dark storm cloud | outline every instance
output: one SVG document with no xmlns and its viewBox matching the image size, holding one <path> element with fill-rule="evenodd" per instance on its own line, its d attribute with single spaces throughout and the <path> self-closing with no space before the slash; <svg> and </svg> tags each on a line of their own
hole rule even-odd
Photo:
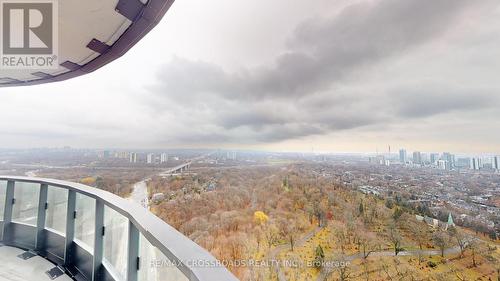
<svg viewBox="0 0 500 281">
<path fill-rule="evenodd" d="M 265 110 L 249 110 L 241 109 L 243 110 L 232 111 L 228 111 L 225 113 L 217 115 L 217 122 L 222 126 L 227 129 L 232 129 L 237 128 L 243 126 L 249 126 L 257 130 L 261 128 L 265 125 L 282 125 L 292 121 L 289 119 L 287 120 L 284 115 L 280 115 L 277 111 L 276 113 Z"/>
<path fill-rule="evenodd" d="M 294 95 L 301 96 L 311 94 L 319 90 L 324 90 L 352 70 L 396 54 L 419 45 L 435 38 L 452 27 L 463 11 L 474 5 L 483 7 L 488 1 L 448 0 L 438 0 L 426 2 L 419 0 L 384 0 L 354 4 L 344 9 L 340 14 L 330 18 L 312 19 L 300 25 L 292 35 L 289 41 L 289 51 L 277 57 L 273 65 L 232 73 L 225 72 L 222 68 L 214 64 L 175 59 L 160 71 L 159 77 L 168 93 L 181 95 L 211 92 L 223 95 L 228 98 L 241 99 L 239 98 L 256 99 L 264 97 L 289 97 Z"/>
<path fill-rule="evenodd" d="M 186 134 L 176 137 L 177 141 L 183 142 L 191 144 L 200 144 L 221 143 L 228 142 L 234 140 L 229 136 L 224 134 L 218 133 L 195 133 L 191 132 Z"/>
<path fill-rule="evenodd" d="M 460 112 L 497 107 L 500 101 L 498 91 L 487 90 L 483 89 L 468 89 L 438 88 L 432 86 L 422 89 L 416 87 L 413 89 L 407 89 L 395 95 L 399 99 L 397 103 L 397 115 L 401 117 L 414 118 L 425 117 L 452 112 Z"/>
<path fill-rule="evenodd" d="M 361 127 L 403 118 L 424 117 L 451 111 L 479 108 L 488 104 L 488 97 L 474 98 L 472 93 L 462 92 L 457 97 L 452 88 L 448 93 L 435 94 L 423 91 L 417 95 L 411 88 L 407 93 L 404 88 L 388 97 L 384 92 L 374 95 L 367 89 L 350 93 L 344 89 L 338 90 L 335 86 L 352 83 L 346 79 L 351 74 L 365 71 L 389 58 L 407 53 L 440 37 L 452 28 L 466 12 L 489 5 L 495 1 L 445 0 L 424 1 L 417 0 L 383 0 L 361 2 L 348 6 L 333 16 L 308 20 L 297 27 L 287 42 L 287 51 L 276 57 L 273 64 L 230 72 L 215 64 L 176 58 L 162 67 L 158 74 L 158 83 L 151 88 L 153 107 L 161 107 L 168 103 L 176 103 L 179 110 L 194 115 L 200 114 L 194 108 L 208 109 L 199 118 L 214 121 L 221 131 L 216 139 L 245 137 L 260 141 L 276 141 Z"/>
<path fill-rule="evenodd" d="M 308 123 L 299 124 L 295 123 L 291 123 L 280 126 L 269 126 L 266 130 L 260 131 L 254 137 L 256 141 L 263 142 L 273 142 L 280 141 L 292 138 L 305 137 L 303 136 L 317 135 L 325 133 L 324 129 L 317 125 Z"/>
</svg>

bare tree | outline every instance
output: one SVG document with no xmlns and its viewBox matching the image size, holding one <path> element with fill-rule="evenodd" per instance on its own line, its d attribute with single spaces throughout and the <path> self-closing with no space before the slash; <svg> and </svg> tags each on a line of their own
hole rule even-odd
<svg viewBox="0 0 500 281">
<path fill-rule="evenodd" d="M 235 236 L 231 236 L 227 238 L 226 248 L 229 252 L 230 256 L 233 260 L 238 260 L 243 258 L 245 250 L 245 245 L 246 237 L 243 235 L 239 235 Z"/>
<path fill-rule="evenodd" d="M 393 245 L 396 257 L 398 254 L 401 250 L 401 246 L 402 238 L 398 230 L 394 224 L 391 224 L 389 227 L 388 232 L 388 236 L 390 240 Z"/>
<path fill-rule="evenodd" d="M 369 281 L 370 279 L 370 271 L 369 264 L 367 260 L 365 260 L 362 262 L 363 270 L 363 274 L 365 278 L 366 281 Z"/>
<path fill-rule="evenodd" d="M 460 249 L 460 255 L 461 259 L 463 257 L 468 245 L 472 239 L 462 231 L 455 227 L 451 227 L 447 230 L 450 234 L 450 236 L 454 237 Z"/>
<path fill-rule="evenodd" d="M 339 272 L 339 280 L 342 281 L 346 281 L 351 279 L 351 272 L 349 270 L 348 266 L 344 265 L 345 266 L 339 266 L 338 270 Z"/>
<path fill-rule="evenodd" d="M 314 204 L 314 215 L 316 218 L 318 222 L 318 227 L 322 227 L 325 226 L 326 222 L 326 212 L 323 206 L 317 202 L 317 203 Z"/>
<path fill-rule="evenodd" d="M 360 247 L 359 246 L 360 253 L 364 254 L 362 255 L 365 260 L 371 253 L 375 251 L 375 247 L 377 243 L 376 237 L 373 233 L 361 230 L 363 231 L 359 234 L 358 239 Z"/>
<path fill-rule="evenodd" d="M 352 273 L 349 267 L 349 263 L 344 255 L 342 254 L 337 260 L 339 261 L 339 265 L 335 267 L 335 271 L 337 271 L 339 275 L 339 281 L 347 281 L 352 279 L 353 278 Z"/>
<path fill-rule="evenodd" d="M 389 266 L 388 264 L 384 263 L 383 263 L 381 267 L 382 267 L 382 269 L 386 274 L 387 280 L 393 280 L 393 278 L 390 273 Z"/>
<path fill-rule="evenodd" d="M 439 248 L 441 252 L 441 257 L 444 257 L 444 251 L 447 245 L 446 241 L 446 237 L 447 238 L 445 233 L 441 231 L 438 231 L 433 234 L 433 241 L 436 246 L 439 247 Z"/>
<path fill-rule="evenodd" d="M 346 211 L 344 215 L 344 220 L 346 224 L 347 236 L 348 241 L 346 242 L 351 243 L 351 238 L 353 235 L 355 228 L 355 221 L 354 216 L 353 216 L 351 211 Z"/>
<path fill-rule="evenodd" d="M 470 239 L 470 240 L 467 247 L 470 248 L 471 252 L 472 263 L 473 267 L 476 267 L 477 265 L 476 258 L 476 254 L 478 251 L 479 246 L 479 242 L 475 239 Z"/>
<path fill-rule="evenodd" d="M 278 240 L 278 237 L 279 235 L 277 227 L 273 224 L 271 223 L 266 226 L 266 228 L 264 234 L 265 235 L 269 250 Z"/>
<path fill-rule="evenodd" d="M 256 226 L 254 230 L 254 235 L 256 240 L 257 246 L 257 251 L 261 250 L 260 249 L 260 245 L 262 240 L 264 236 L 264 234 L 263 230 L 261 226 Z"/>
<path fill-rule="evenodd" d="M 346 253 L 345 252 L 345 247 L 347 243 L 346 228 L 342 225 L 335 230 L 335 234 L 338 241 L 339 246 L 340 244 L 342 254 Z"/>
<path fill-rule="evenodd" d="M 289 241 L 292 253 L 294 250 L 294 246 L 297 233 L 298 230 L 296 224 L 294 220 L 290 220 L 284 219 L 279 221 L 279 225 L 280 229 L 280 233 L 283 238 Z"/>
<path fill-rule="evenodd" d="M 414 222 L 416 223 L 411 224 L 410 226 L 410 230 L 413 235 L 414 238 L 418 245 L 420 250 L 423 250 L 423 247 L 426 242 L 429 241 L 429 231 L 427 227 L 424 223 Z"/>
</svg>

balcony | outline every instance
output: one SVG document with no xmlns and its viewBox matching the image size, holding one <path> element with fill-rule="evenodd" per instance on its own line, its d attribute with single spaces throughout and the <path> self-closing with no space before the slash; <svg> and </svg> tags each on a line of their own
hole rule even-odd
<svg viewBox="0 0 500 281">
<path fill-rule="evenodd" d="M 0 241 L 3 245 L 0 249 L 0 280 L 20 280 L 15 274 L 23 274 L 21 280 L 49 280 L 53 277 L 61 275 L 52 280 L 67 280 L 71 278 L 78 280 L 125 280 L 130 281 L 143 280 L 182 281 L 187 280 L 210 281 L 238 280 L 233 275 L 205 250 L 139 205 L 105 191 L 80 184 L 57 180 L 36 178 L 0 176 Z M 12 273 L 12 277 L 5 273 L 6 266 Z"/>
</svg>

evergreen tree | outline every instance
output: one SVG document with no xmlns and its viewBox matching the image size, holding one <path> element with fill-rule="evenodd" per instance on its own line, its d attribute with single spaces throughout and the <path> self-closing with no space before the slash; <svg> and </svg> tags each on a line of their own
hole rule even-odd
<svg viewBox="0 0 500 281">
<path fill-rule="evenodd" d="M 323 250 L 321 246 L 322 245 L 318 245 L 315 251 L 314 267 L 319 269 L 320 268 L 321 268 L 324 262 L 325 255 Z"/>
</svg>

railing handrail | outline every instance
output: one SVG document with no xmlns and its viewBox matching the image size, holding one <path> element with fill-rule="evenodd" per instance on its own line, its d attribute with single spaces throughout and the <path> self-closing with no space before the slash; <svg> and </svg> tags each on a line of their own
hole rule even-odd
<svg viewBox="0 0 500 281">
<path fill-rule="evenodd" d="M 128 219 L 149 242 L 158 249 L 169 259 L 177 265 L 181 265 L 178 268 L 186 275 L 189 280 L 206 281 L 229 281 L 238 280 L 232 273 L 223 266 L 206 250 L 201 247 L 168 224 L 141 206 L 131 201 L 106 191 L 82 184 L 61 180 L 34 177 L 14 176 L 0 176 L 0 181 L 8 181 L 34 183 L 63 188 L 88 196 L 97 200 L 102 200 L 105 205 L 113 209 Z"/>
</svg>

